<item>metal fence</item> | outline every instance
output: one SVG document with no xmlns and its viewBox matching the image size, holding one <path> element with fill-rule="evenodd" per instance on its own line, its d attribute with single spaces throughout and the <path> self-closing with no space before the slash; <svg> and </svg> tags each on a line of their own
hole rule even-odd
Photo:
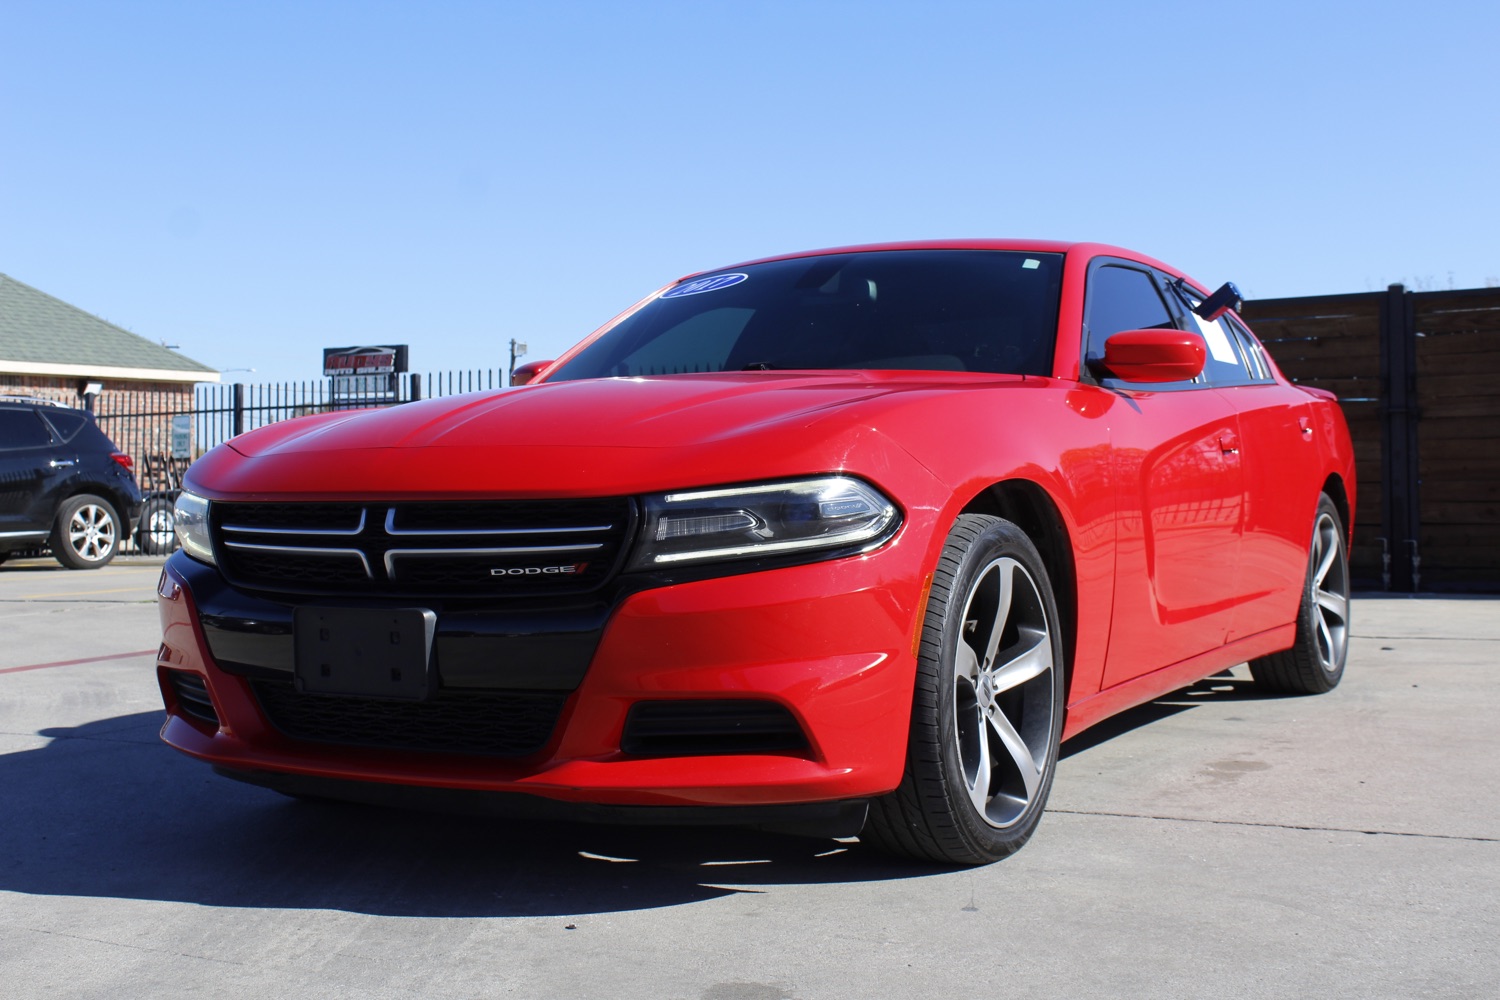
<svg viewBox="0 0 1500 1000">
<path fill-rule="evenodd" d="M 336 392 L 331 380 L 258 384 L 198 384 L 190 389 L 113 390 L 100 397 L 95 406 L 96 421 L 120 449 L 134 458 L 136 476 L 151 511 L 152 498 L 174 499 L 188 465 L 211 448 L 245 432 L 291 418 L 330 411 L 399 405 L 419 400 L 501 388 L 506 384 L 502 369 L 399 374 L 393 392 L 349 395 Z M 140 540 L 132 540 L 126 551 L 138 551 Z"/>
</svg>

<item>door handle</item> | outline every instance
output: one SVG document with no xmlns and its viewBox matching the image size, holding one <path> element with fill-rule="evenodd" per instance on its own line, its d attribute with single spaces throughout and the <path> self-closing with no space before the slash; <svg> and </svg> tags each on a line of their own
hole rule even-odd
<svg viewBox="0 0 1500 1000">
<path fill-rule="evenodd" d="M 1237 454 L 1239 450 L 1238 440 L 1236 435 L 1230 432 L 1224 432 L 1219 435 L 1219 443 L 1223 454 Z"/>
<path fill-rule="evenodd" d="M 49 462 L 51 468 L 56 469 L 76 466 L 76 460 L 60 460 L 54 459 Z"/>
</svg>

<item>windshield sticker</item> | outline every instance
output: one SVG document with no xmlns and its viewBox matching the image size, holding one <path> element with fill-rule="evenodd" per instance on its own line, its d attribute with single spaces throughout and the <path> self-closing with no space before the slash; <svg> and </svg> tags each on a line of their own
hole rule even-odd
<svg viewBox="0 0 1500 1000">
<path fill-rule="evenodd" d="M 735 285 L 747 280 L 749 276 L 743 273 L 731 273 L 696 279 L 676 286 L 663 293 L 660 298 L 673 298 L 715 291 Z"/>
<path fill-rule="evenodd" d="M 1040 261 L 1036 259 L 1028 258 L 1022 264 L 1023 269 L 1036 269 L 1040 267 Z"/>
</svg>

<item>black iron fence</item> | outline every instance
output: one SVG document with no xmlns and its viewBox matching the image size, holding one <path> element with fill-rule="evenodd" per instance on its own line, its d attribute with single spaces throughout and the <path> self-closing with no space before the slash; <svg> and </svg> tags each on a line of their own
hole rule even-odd
<svg viewBox="0 0 1500 1000">
<path fill-rule="evenodd" d="M 134 458 L 136 476 L 147 501 L 141 534 L 127 546 L 127 551 L 161 551 L 172 545 L 169 524 L 164 513 L 179 489 L 187 465 L 211 448 L 235 436 L 286 419 L 329 411 L 398 405 L 424 399 L 502 388 L 505 384 L 503 369 L 399 374 L 392 392 L 351 394 L 338 391 L 331 380 L 266 384 L 199 384 L 193 387 L 140 390 L 118 389 L 103 394 L 95 404 L 96 421 L 120 449 Z"/>
</svg>

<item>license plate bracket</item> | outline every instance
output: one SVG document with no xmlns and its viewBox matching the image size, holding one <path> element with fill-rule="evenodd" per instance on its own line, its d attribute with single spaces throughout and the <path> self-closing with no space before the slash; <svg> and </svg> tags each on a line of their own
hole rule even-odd
<svg viewBox="0 0 1500 1000">
<path fill-rule="evenodd" d="M 437 615 L 431 610 L 416 608 L 389 609 L 302 607 L 294 609 L 294 684 L 299 693 L 398 700 L 423 700 L 433 695 L 436 686 L 431 654 Z"/>
</svg>

